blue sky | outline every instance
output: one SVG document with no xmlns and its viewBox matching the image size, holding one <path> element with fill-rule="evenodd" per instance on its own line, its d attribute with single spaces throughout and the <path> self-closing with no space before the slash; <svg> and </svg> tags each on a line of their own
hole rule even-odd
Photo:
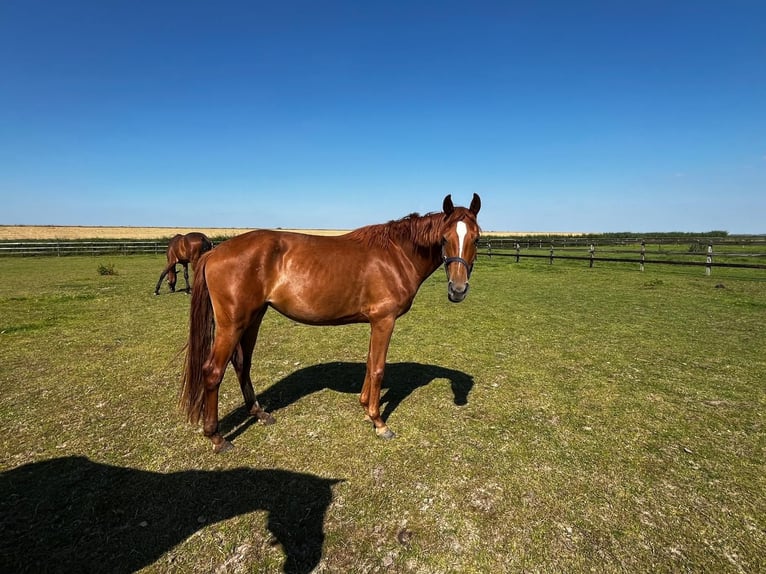
<svg viewBox="0 0 766 574">
<path fill-rule="evenodd" d="M 446 193 L 465 206 L 475 191 L 482 196 L 481 226 L 494 231 L 728 231 L 732 233 L 766 233 L 766 3 L 761 0 L 468 2 L 368 1 L 166 1 L 2 0 L 0 14 L 0 224 L 114 225 L 223 227 L 349 228 L 439 209 Z"/>
</svg>

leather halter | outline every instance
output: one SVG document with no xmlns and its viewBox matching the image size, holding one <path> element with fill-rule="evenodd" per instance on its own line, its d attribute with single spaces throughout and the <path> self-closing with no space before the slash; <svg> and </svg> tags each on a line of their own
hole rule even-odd
<svg viewBox="0 0 766 574">
<path fill-rule="evenodd" d="M 462 264 L 466 269 L 467 273 L 467 277 L 469 280 L 472 272 L 473 265 L 468 263 L 466 260 L 460 257 L 444 257 L 443 260 L 444 261 L 445 273 L 446 271 L 449 279 L 448 265 L 454 262 Z"/>
<path fill-rule="evenodd" d="M 442 247 L 442 257 L 445 271 L 449 280 L 449 274 L 448 267 L 450 263 L 457 263 L 461 264 L 466 268 L 467 274 L 467 279 L 470 279 L 473 267 L 473 263 L 469 264 L 466 260 L 461 257 L 447 257 L 444 251 L 444 247 Z"/>
</svg>

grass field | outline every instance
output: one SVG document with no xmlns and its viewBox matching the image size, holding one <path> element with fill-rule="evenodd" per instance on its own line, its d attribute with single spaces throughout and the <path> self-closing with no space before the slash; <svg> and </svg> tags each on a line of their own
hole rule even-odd
<svg viewBox="0 0 766 574">
<path fill-rule="evenodd" d="M 263 403 L 276 414 L 276 426 L 252 425 L 243 414 L 238 386 L 230 371 L 222 386 L 221 423 L 236 449 L 216 456 L 199 430 L 187 425 L 175 408 L 190 299 L 184 293 L 151 295 L 164 258 L 160 256 L 0 258 L 0 571 L 226 572 L 429 573 L 462 572 L 757 572 L 766 570 L 766 274 L 759 270 L 715 269 L 711 278 L 698 268 L 653 267 L 642 273 L 628 265 L 530 261 L 480 258 L 469 297 L 459 305 L 448 303 L 441 270 L 425 282 L 410 313 L 398 321 L 390 349 L 383 410 L 398 438 L 385 443 L 364 423 L 358 401 L 368 340 L 367 326 L 310 328 L 267 313 L 254 359 L 253 378 Z M 101 265 L 112 265 L 117 275 L 99 275 Z"/>
</svg>

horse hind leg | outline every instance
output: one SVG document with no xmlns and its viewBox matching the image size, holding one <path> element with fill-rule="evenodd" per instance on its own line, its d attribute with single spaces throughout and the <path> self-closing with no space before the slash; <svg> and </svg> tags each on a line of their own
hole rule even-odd
<svg viewBox="0 0 766 574">
<path fill-rule="evenodd" d="M 191 291 L 189 282 L 188 263 L 182 263 L 184 273 L 184 277 L 186 286 L 186 291 L 187 295 Z"/>
<path fill-rule="evenodd" d="M 217 453 L 225 452 L 234 446 L 222 436 L 219 429 L 218 407 L 219 395 L 219 388 L 223 378 L 227 364 L 232 357 L 239 337 L 220 328 L 216 335 L 210 355 L 203 367 L 204 400 L 203 417 L 203 434 L 210 439 L 213 445 L 213 450 Z"/>
<path fill-rule="evenodd" d="M 252 356 L 256 343 L 259 330 L 266 308 L 258 312 L 255 319 L 244 332 L 232 356 L 231 362 L 236 372 L 246 407 L 250 415 L 255 417 L 262 424 L 273 424 L 276 420 L 273 415 L 265 411 L 258 403 L 252 382 L 250 373 L 252 362 Z"/>
</svg>

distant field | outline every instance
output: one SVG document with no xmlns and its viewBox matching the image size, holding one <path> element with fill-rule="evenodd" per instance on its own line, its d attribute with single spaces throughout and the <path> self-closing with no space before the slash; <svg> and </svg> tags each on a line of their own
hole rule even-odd
<svg viewBox="0 0 766 574">
<path fill-rule="evenodd" d="M 0 240 L 12 241 L 41 240 L 116 239 L 156 239 L 173 236 L 178 233 L 184 234 L 194 231 L 200 231 L 211 237 L 230 237 L 250 231 L 255 228 L 199 228 L 177 227 L 143 227 L 121 226 L 48 226 L 26 225 L 0 225 Z M 315 235 L 340 235 L 348 230 L 314 229 L 288 230 L 289 231 L 298 231 Z M 484 236 L 500 236 L 511 235 L 517 232 L 483 232 Z M 524 232 L 524 235 L 535 235 L 535 233 Z"/>
<path fill-rule="evenodd" d="M 178 233 L 184 234 L 194 231 L 201 231 L 210 237 L 235 236 L 249 231 L 254 228 L 199 228 L 177 227 L 87 226 L 47 226 L 23 225 L 21 226 L 0 226 L 0 240 L 66 240 L 89 239 L 155 239 L 173 236 Z M 344 232 L 339 230 L 301 230 L 304 232 L 319 235 L 337 235 Z"/>
</svg>

